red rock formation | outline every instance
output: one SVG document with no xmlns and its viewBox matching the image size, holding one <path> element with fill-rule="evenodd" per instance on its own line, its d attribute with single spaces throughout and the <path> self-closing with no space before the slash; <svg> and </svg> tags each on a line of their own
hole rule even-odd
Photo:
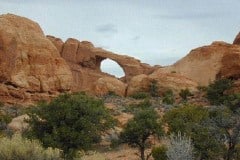
<svg viewBox="0 0 240 160">
<path fill-rule="evenodd" d="M 215 42 L 208 46 L 200 47 L 191 51 L 187 56 L 177 62 L 173 65 L 165 68 L 161 68 L 162 71 L 168 73 L 175 72 L 182 75 L 187 77 L 195 81 L 200 85 L 207 85 L 218 78 L 238 78 L 240 74 L 240 48 L 238 45 L 234 45 L 228 44 L 224 42 Z"/>
<path fill-rule="evenodd" d="M 240 45 L 240 31 L 234 40 L 233 43 L 233 44 Z"/>
<path fill-rule="evenodd" d="M 75 39 L 70 38 L 63 44 L 58 48 L 63 48 L 61 53 L 60 53 L 62 57 L 66 60 L 72 71 L 74 82 L 72 88 L 73 91 L 85 91 L 100 95 L 106 94 L 108 91 L 112 91 L 124 97 L 126 88 L 126 83 L 130 81 L 131 78 L 139 74 L 148 74 L 153 72 L 154 68 L 146 64 L 141 63 L 140 61 L 128 56 L 118 55 L 100 48 L 96 48 L 91 42 L 83 41 L 81 42 Z M 125 77 L 121 79 L 125 82 L 121 82 L 116 78 L 108 74 L 102 72 L 100 68 L 101 66 L 101 62 L 105 59 L 111 59 L 117 63 L 121 66 L 125 73 Z M 57 48 L 56 41 L 59 39 L 51 37 L 49 38 Z M 104 80 L 104 87 L 102 82 L 102 80 Z M 116 87 L 110 87 L 114 85 Z"/>
<path fill-rule="evenodd" d="M 211 45 L 198 48 L 191 51 L 188 55 L 171 66 L 165 67 L 152 67 L 139 61 L 135 58 L 123 55 L 118 55 L 100 48 L 96 48 L 92 43 L 85 41 L 81 42 L 75 39 L 70 38 L 65 42 L 58 38 L 51 36 L 45 36 L 37 23 L 25 18 L 9 14 L 0 16 L 0 99 L 5 102 L 16 103 L 35 102 L 41 99 L 49 99 L 64 91 L 86 91 L 95 94 L 102 95 L 106 94 L 110 91 L 114 92 L 122 96 L 129 95 L 135 92 L 148 90 L 152 80 L 156 80 L 159 87 L 159 92 L 163 92 L 169 88 L 176 92 L 182 89 L 188 88 L 192 91 L 196 90 L 197 85 L 206 85 L 217 78 L 230 78 L 239 80 L 240 76 L 240 46 L 228 44 L 223 42 L 215 42 Z M 105 59 L 111 59 L 120 65 L 125 73 L 125 77 L 119 79 L 100 70 L 101 62 Z M 234 44 L 239 44 L 239 34 L 235 39 Z"/>
<path fill-rule="evenodd" d="M 46 38 L 38 24 L 28 19 L 10 14 L 0 15 L 0 84 L 1 82 L 0 99 L 3 101 L 9 101 L 13 102 L 26 101 L 42 97 L 49 97 L 49 93 L 51 93 L 70 90 L 72 83 L 72 75 L 69 67 L 64 60 L 60 56 L 55 46 Z"/>
</svg>

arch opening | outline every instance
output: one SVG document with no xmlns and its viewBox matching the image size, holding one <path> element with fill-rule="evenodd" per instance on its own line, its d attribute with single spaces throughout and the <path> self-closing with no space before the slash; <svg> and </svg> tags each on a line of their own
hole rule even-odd
<svg viewBox="0 0 240 160">
<path fill-rule="evenodd" d="M 100 68 L 102 72 L 112 75 L 118 78 L 124 77 L 125 75 L 125 73 L 123 69 L 119 64 L 114 61 L 110 59 L 106 59 L 102 61 L 100 65 Z"/>
</svg>

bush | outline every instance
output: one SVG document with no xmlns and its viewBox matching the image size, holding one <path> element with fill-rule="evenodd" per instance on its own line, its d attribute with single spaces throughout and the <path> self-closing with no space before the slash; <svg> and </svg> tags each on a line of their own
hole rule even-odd
<svg viewBox="0 0 240 160">
<path fill-rule="evenodd" d="M 163 103 L 171 105 L 175 102 L 174 95 L 172 90 L 168 90 L 164 93 L 163 98 Z"/>
<path fill-rule="evenodd" d="M 149 91 L 151 96 L 154 97 L 158 97 L 159 95 L 158 91 L 159 89 L 158 85 L 156 80 L 152 80 L 149 87 Z"/>
<path fill-rule="evenodd" d="M 135 99 L 142 99 L 149 98 L 149 94 L 144 92 L 138 92 L 130 96 L 131 97 Z"/>
<path fill-rule="evenodd" d="M 188 88 L 186 89 L 182 90 L 184 89 L 182 89 L 179 94 L 180 98 L 181 97 L 185 102 L 189 96 L 193 96 L 192 95 Z"/>
<path fill-rule="evenodd" d="M 170 141 L 168 145 L 168 148 L 166 152 L 168 159 L 169 160 L 193 160 L 193 147 L 191 141 L 192 140 L 184 135 L 181 135 L 181 132 L 180 132 L 176 135 L 172 134 L 169 139 Z"/>
<path fill-rule="evenodd" d="M 27 133 L 28 137 L 35 138 L 39 139 L 45 147 L 54 147 L 62 149 L 66 157 L 71 159 L 75 154 L 77 150 L 86 150 L 90 149 L 93 144 L 100 142 L 101 138 L 101 134 L 106 130 L 114 126 L 114 121 L 107 109 L 104 106 L 102 101 L 86 95 L 84 94 L 76 93 L 74 94 L 68 94 L 62 95 L 55 99 L 49 103 L 44 102 L 39 104 L 31 110 L 28 114 L 30 118 L 28 122 L 30 125 L 30 129 Z"/>
<path fill-rule="evenodd" d="M 5 137 L 0 139 L 0 159 L 5 160 L 59 160 L 63 159 L 61 157 L 60 150 L 51 148 L 45 149 L 41 146 L 39 142 L 35 140 L 31 141 L 31 140 L 24 139 L 18 134 L 17 134 L 10 138 Z"/>
<path fill-rule="evenodd" d="M 167 156 L 166 151 L 167 153 L 167 147 L 165 146 L 161 146 L 157 147 L 154 147 L 152 150 L 152 156 L 154 159 L 155 160 L 167 160 Z"/>
<path fill-rule="evenodd" d="M 215 105 L 219 105 L 224 104 L 227 99 L 228 99 L 228 95 L 225 92 L 230 89 L 232 88 L 233 84 L 233 82 L 231 80 L 227 79 L 222 79 L 215 81 L 216 82 L 210 84 L 207 89 L 207 98 L 211 104 Z"/>
</svg>

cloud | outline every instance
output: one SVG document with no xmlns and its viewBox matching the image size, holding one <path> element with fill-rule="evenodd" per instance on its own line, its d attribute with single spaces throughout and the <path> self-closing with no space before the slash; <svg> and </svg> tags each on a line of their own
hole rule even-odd
<svg viewBox="0 0 240 160">
<path fill-rule="evenodd" d="M 96 31 L 102 33 L 116 33 L 119 31 L 115 28 L 117 27 L 113 24 L 105 24 L 103 25 L 97 26 Z"/>
<path fill-rule="evenodd" d="M 155 18 L 160 19 L 175 20 L 183 20 L 188 19 L 192 20 L 207 19 L 215 18 L 220 16 L 220 13 L 199 13 L 194 12 L 190 13 L 174 13 L 164 14 L 160 14 L 154 15 Z"/>
</svg>

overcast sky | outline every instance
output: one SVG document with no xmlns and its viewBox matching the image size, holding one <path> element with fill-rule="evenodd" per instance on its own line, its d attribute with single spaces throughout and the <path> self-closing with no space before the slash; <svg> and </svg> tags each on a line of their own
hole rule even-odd
<svg viewBox="0 0 240 160">
<path fill-rule="evenodd" d="M 240 0 L 0 0 L 0 14 L 11 13 L 27 17 L 38 22 L 46 34 L 53 35 L 64 40 L 71 37 L 81 40 L 87 40 L 93 42 L 95 46 L 100 47 L 121 54 L 126 54 L 138 58 L 143 62 L 153 65 L 166 65 L 171 64 L 187 54 L 192 49 L 201 46 L 209 44 L 213 41 L 220 40 L 231 43 L 240 30 Z M 120 74 L 119 71 L 115 71 L 115 68 L 109 62 L 104 69 L 111 70 Z"/>
</svg>

